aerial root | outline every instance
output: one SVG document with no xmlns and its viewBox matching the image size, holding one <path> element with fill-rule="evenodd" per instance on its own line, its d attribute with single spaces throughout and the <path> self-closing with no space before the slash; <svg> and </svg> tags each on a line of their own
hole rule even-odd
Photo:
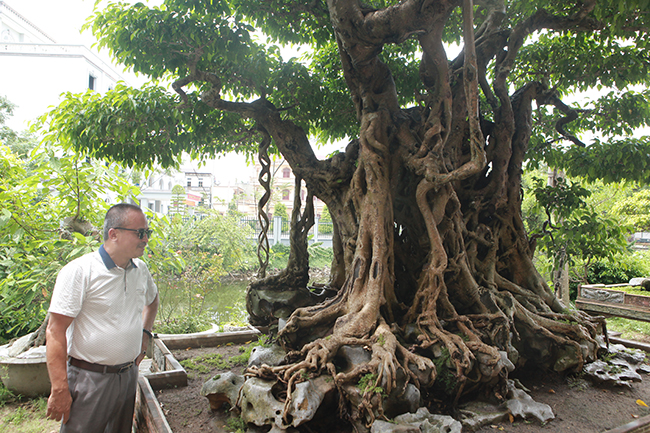
<svg viewBox="0 0 650 433">
<path fill-rule="evenodd" d="M 409 376 L 411 381 L 419 388 L 421 385 L 419 379 L 412 370 L 408 367 L 409 363 L 414 365 L 421 371 L 425 371 L 427 368 L 431 370 L 429 381 L 423 385 L 427 387 L 433 385 L 437 375 L 435 364 L 430 359 L 413 353 L 408 350 L 400 344 L 397 347 L 398 353 L 402 359 L 402 368 Z"/>
<path fill-rule="evenodd" d="M 283 341 L 286 336 L 297 333 L 301 329 L 307 329 L 317 327 L 323 324 L 326 324 L 336 319 L 343 311 L 345 302 L 343 302 L 339 296 L 326 300 L 324 303 L 309 307 L 305 307 L 296 309 L 287 322 L 282 330 L 278 332 L 279 341 Z"/>
<path fill-rule="evenodd" d="M 474 357 L 472 353 L 461 337 L 457 335 L 440 328 L 432 326 L 428 326 L 428 330 L 437 340 L 442 342 L 448 350 L 450 358 L 454 363 L 456 368 L 456 377 L 460 378 L 464 376 L 464 371 L 469 368 Z"/>
</svg>

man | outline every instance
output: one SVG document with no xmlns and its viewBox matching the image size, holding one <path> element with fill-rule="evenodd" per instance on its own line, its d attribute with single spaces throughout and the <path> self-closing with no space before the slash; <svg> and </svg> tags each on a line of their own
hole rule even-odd
<svg viewBox="0 0 650 433">
<path fill-rule="evenodd" d="M 51 393 L 48 400 L 47 417 L 62 421 L 60 433 L 131 433 L 139 365 L 144 356 L 159 303 L 157 288 L 144 262 L 138 259 L 143 253 L 151 233 L 145 216 L 139 207 L 129 204 L 119 204 L 110 208 L 105 217 L 103 234 L 104 244 L 98 251 L 85 255 L 67 264 L 58 275 L 49 309 L 50 317 L 46 333 L 47 364 L 51 385 Z"/>
</svg>

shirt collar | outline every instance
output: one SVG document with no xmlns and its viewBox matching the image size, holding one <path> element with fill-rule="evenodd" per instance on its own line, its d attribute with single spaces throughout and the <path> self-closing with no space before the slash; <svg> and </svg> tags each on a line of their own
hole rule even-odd
<svg viewBox="0 0 650 433">
<path fill-rule="evenodd" d="M 111 269 L 117 266 L 106 250 L 105 249 L 103 244 L 99 249 L 99 253 L 107 269 Z M 137 268 L 137 266 L 133 260 L 131 258 L 130 262 L 133 267 Z"/>
</svg>

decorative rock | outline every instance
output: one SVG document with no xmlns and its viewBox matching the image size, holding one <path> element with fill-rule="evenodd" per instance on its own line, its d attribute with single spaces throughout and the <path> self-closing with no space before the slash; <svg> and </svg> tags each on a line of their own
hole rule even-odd
<svg viewBox="0 0 650 433">
<path fill-rule="evenodd" d="M 16 357 L 23 352 L 27 350 L 27 348 L 31 342 L 32 334 L 34 333 L 29 333 L 17 339 L 8 349 L 8 357 Z"/>
<path fill-rule="evenodd" d="M 412 363 L 408 363 L 408 367 L 411 372 L 415 374 L 420 384 L 424 386 L 428 385 L 432 380 L 432 367 L 426 367 L 422 370 L 416 365 Z"/>
<path fill-rule="evenodd" d="M 420 427 L 409 425 L 401 425 L 381 420 L 377 420 L 373 422 L 370 431 L 372 433 L 421 433 Z"/>
<path fill-rule="evenodd" d="M 509 380 L 508 383 L 508 399 L 506 403 L 506 407 L 513 416 L 518 416 L 524 419 L 528 419 L 532 417 L 537 419 L 543 423 L 555 418 L 552 410 L 550 406 L 545 404 L 536 402 L 524 391 L 516 388 L 513 381 Z"/>
<path fill-rule="evenodd" d="M 585 366 L 584 370 L 587 376 L 598 382 L 604 382 L 611 383 L 618 386 L 624 386 L 630 388 L 633 381 L 642 381 L 641 377 L 625 360 L 614 360 L 614 359 L 608 362 L 598 360 Z"/>
<path fill-rule="evenodd" d="M 260 366 L 263 364 L 270 366 L 276 366 L 282 363 L 286 355 L 285 349 L 276 344 L 274 344 L 269 347 L 257 346 L 252 349 L 248 364 L 249 367 L 254 366 Z"/>
<path fill-rule="evenodd" d="M 636 367 L 636 371 L 642 374 L 650 374 L 650 366 L 646 364 L 640 364 Z"/>
<path fill-rule="evenodd" d="M 268 432 L 269 433 L 298 433 L 298 430 L 290 427 L 285 429 L 281 428 L 274 424 Z M 256 432 L 258 431 L 262 433 L 266 430 L 256 430 Z M 246 433 L 251 433 L 249 428 L 249 432 Z"/>
<path fill-rule="evenodd" d="M 293 418 L 292 426 L 297 426 L 312 419 L 320 407 L 322 403 L 329 394 L 334 392 L 334 384 L 330 377 L 326 376 L 319 376 L 319 377 L 297 384 L 296 388 L 292 394 L 292 407 L 290 412 Z"/>
<path fill-rule="evenodd" d="M 587 376 L 598 382 L 605 382 L 620 386 L 631 387 L 631 382 L 642 381 L 641 377 L 637 372 L 638 369 L 644 372 L 643 362 L 645 359 L 645 353 L 640 350 L 627 348 L 622 345 L 619 344 L 610 346 L 608 354 L 609 361 L 598 360 L 592 363 L 585 365 L 584 370 Z"/>
<path fill-rule="evenodd" d="M 509 372 L 511 372 L 515 370 L 515 366 L 513 362 L 511 361 L 510 360 L 508 356 L 508 352 L 504 351 L 499 351 L 499 352 L 501 356 L 501 361 L 504 367 Z"/>
<path fill-rule="evenodd" d="M 258 426 L 271 425 L 276 425 L 283 426 L 282 415 L 284 404 L 276 399 L 272 393 L 272 388 L 276 383 L 273 381 L 268 381 L 253 377 L 245 381 L 242 389 L 242 393 L 240 405 L 242 412 L 242 420 L 247 423 L 252 423 Z"/>
<path fill-rule="evenodd" d="M 228 403 L 231 407 L 234 406 L 238 398 L 240 389 L 244 383 L 244 377 L 231 372 L 227 372 L 216 376 L 215 376 L 204 383 L 200 393 L 203 396 L 207 397 L 210 403 L 211 410 L 215 411 L 221 409 L 224 403 Z"/>
<path fill-rule="evenodd" d="M 418 325 L 414 324 L 408 324 L 405 326 L 404 333 L 404 338 L 408 341 L 417 341 L 417 337 L 422 333 Z"/>
<path fill-rule="evenodd" d="M 371 353 L 360 346 L 352 346 L 344 345 L 338 350 L 336 362 L 341 371 L 346 372 L 351 371 L 355 366 L 368 363 L 371 359 Z"/>
<path fill-rule="evenodd" d="M 479 352 L 476 356 L 478 363 L 479 370 L 481 373 L 483 382 L 487 382 L 498 375 L 504 367 L 508 372 L 512 372 L 515 368 L 514 364 L 509 360 L 507 352 L 503 351 L 499 351 L 500 358 L 497 362 L 493 362 L 493 358 L 490 354 Z"/>
<path fill-rule="evenodd" d="M 325 399 L 334 391 L 334 384 L 325 377 L 318 378 L 299 383 L 293 393 L 288 415 L 288 424 L 285 424 L 283 419 L 284 403 L 277 400 L 273 394 L 273 388 L 276 382 L 263 380 L 258 378 L 252 378 L 246 381 L 243 386 L 241 400 L 242 418 L 245 422 L 254 424 L 258 426 L 270 425 L 278 431 L 284 431 L 291 426 L 296 427 L 312 419 Z"/>
<path fill-rule="evenodd" d="M 644 352 L 638 349 L 628 348 L 621 344 L 610 345 L 609 352 L 610 354 L 614 354 L 614 358 L 622 359 L 632 364 L 641 364 L 645 360 L 646 356 Z"/>
<path fill-rule="evenodd" d="M 498 406 L 493 404 L 476 401 L 471 401 L 464 405 L 459 411 L 461 417 L 460 421 L 464 429 L 468 431 L 475 431 L 487 424 L 495 424 L 509 419 L 509 413 L 503 404 Z"/>
<path fill-rule="evenodd" d="M 643 277 L 639 278 L 634 278 L 630 279 L 629 284 L 631 286 L 640 286 L 647 290 L 650 290 L 650 278 L 646 278 Z"/>
<path fill-rule="evenodd" d="M 403 393 L 401 392 L 404 380 L 401 376 L 398 380 L 399 385 L 382 401 L 382 405 L 385 416 L 389 418 L 408 412 L 416 412 L 420 405 L 420 400 L 421 394 L 419 389 L 413 384 L 409 383 Z"/>
<path fill-rule="evenodd" d="M 422 433 L 461 433 L 462 429 L 462 424 L 451 417 L 444 415 L 430 414 L 427 408 L 421 406 L 416 413 L 408 413 L 395 417 L 395 424 L 400 425 L 418 427 Z"/>
</svg>

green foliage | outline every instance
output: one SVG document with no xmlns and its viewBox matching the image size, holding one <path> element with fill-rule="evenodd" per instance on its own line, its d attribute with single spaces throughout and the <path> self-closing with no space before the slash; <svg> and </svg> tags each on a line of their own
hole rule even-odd
<svg viewBox="0 0 650 433">
<path fill-rule="evenodd" d="M 206 298 L 213 296 L 220 288 L 222 278 L 227 272 L 245 269 L 249 251 L 255 248 L 250 238 L 250 227 L 240 225 L 238 219 L 229 215 L 223 216 L 210 211 L 203 219 L 184 218 L 177 214 L 167 217 L 154 216 L 150 224 L 155 233 L 150 239 L 145 259 L 158 286 L 161 300 L 155 330 L 161 333 L 183 333 L 205 331 L 213 325 L 214 319 L 206 304 Z"/>
<path fill-rule="evenodd" d="M 3 382 L 1 380 L 0 382 L 0 408 L 1 408 L 8 403 L 16 400 L 16 396 L 9 390 L 5 387 Z"/>
<path fill-rule="evenodd" d="M 217 353 L 208 353 L 193 358 L 180 361 L 180 364 L 187 370 L 192 370 L 201 373 L 207 373 L 215 369 L 222 370 L 226 370 L 238 366 L 247 366 L 252 350 L 258 346 L 263 346 L 268 343 L 268 338 L 261 338 L 258 341 L 239 347 L 240 354 L 230 357 L 226 359 L 223 354 Z"/>
<path fill-rule="evenodd" d="M 108 191 L 116 192 L 119 200 L 132 196 L 138 191 L 124 180 L 120 168 L 81 158 L 75 154 L 57 152 L 55 148 L 38 147 L 31 151 L 29 164 L 22 160 L 8 148 L 0 144 L 0 277 L 0 342 L 29 332 L 37 328 L 45 317 L 47 304 L 59 269 L 71 260 L 97 248 L 99 244 L 99 232 L 93 227 L 100 227 L 107 205 L 104 199 Z"/>
<path fill-rule="evenodd" d="M 246 346 L 241 354 L 231 357 L 229 360 L 232 366 L 247 366 L 250 358 L 251 353 L 256 344 L 251 344 Z"/>
<path fill-rule="evenodd" d="M 340 54 L 326 2 L 226 0 L 204 1 L 166 0 L 159 6 L 115 3 L 98 12 L 88 26 L 98 38 L 100 48 L 107 48 L 117 61 L 155 81 L 139 90 L 120 85 L 103 96 L 93 92 L 71 95 L 41 120 L 47 142 L 60 143 L 65 150 L 77 149 L 93 157 L 109 157 L 131 165 L 174 167 L 184 152 L 199 159 L 231 151 L 255 155 L 260 141 L 261 106 L 321 142 L 359 135 L 359 117 L 352 102 L 364 96 L 346 82 L 346 53 Z M 509 0 L 500 5 L 503 12 L 496 21 L 488 11 L 496 2 L 481 2 L 475 6 L 475 28 L 482 31 L 496 24 L 500 29 L 481 39 L 479 57 L 491 58 L 481 90 L 480 117 L 488 122 L 499 114 L 496 104 L 506 105 L 519 97 L 536 99 L 531 134 L 518 140 L 528 145 L 525 164 L 529 168 L 548 166 L 563 170 L 573 180 L 552 188 L 536 186 L 537 210 L 526 222 L 544 236 L 538 243 L 554 259 L 561 250 L 587 271 L 591 262 L 610 257 L 625 249 L 626 228 L 618 216 L 591 203 L 584 182 L 650 181 L 650 137 L 641 136 L 640 129 L 650 125 L 650 49 L 646 31 L 650 23 L 649 0 L 605 0 L 591 3 Z M 395 34 L 367 27 L 359 25 L 360 37 L 368 37 L 368 59 L 377 51 L 386 69 L 373 71 L 390 76 L 396 87 L 395 103 L 405 110 L 418 106 L 428 107 L 427 96 L 436 97 L 434 79 L 424 84 L 420 75 L 421 47 L 415 35 L 425 31 L 415 21 L 409 29 L 394 28 Z M 199 230 L 196 222 L 170 228 L 168 250 L 222 255 L 224 270 L 244 266 L 246 250 L 238 257 L 243 241 L 232 235 L 235 245 L 228 246 L 217 233 L 222 233 L 220 221 L 212 220 Z M 454 8 L 447 22 L 436 22 L 447 44 L 463 44 L 461 9 Z M 408 2 L 369 0 L 366 18 L 381 17 L 409 6 Z M 282 58 L 277 44 L 301 44 L 307 53 L 300 61 Z M 272 250 L 270 267 L 281 267 L 287 251 L 276 245 Z M 177 92 L 173 95 L 155 80 L 175 81 Z M 494 97 L 500 88 L 516 91 L 508 102 L 506 94 Z M 488 152 L 501 152 L 492 145 L 501 140 L 489 141 Z M 584 102 L 564 105 L 569 96 Z M 516 41 L 518 32 L 527 32 L 523 41 Z M 628 223 L 644 225 L 643 220 L 626 219 Z M 448 63 L 457 67 L 462 55 Z M 627 208 L 621 208 L 620 215 L 632 215 Z M 279 152 L 272 142 L 270 154 Z M 578 23 L 581 12 L 588 18 Z M 161 252 L 162 260 L 173 259 Z"/>
<path fill-rule="evenodd" d="M 650 333 L 650 323 L 640 321 L 636 320 L 617 317 L 609 317 L 607 320 L 608 331 L 621 332 L 621 338 L 625 339 L 641 341 L 645 341 Z"/>
<path fill-rule="evenodd" d="M 312 243 L 308 245 L 308 252 L 310 259 L 310 266 L 317 269 L 329 267 L 331 265 L 333 257 L 333 252 L 332 248 L 327 248 L 322 246 L 322 242 L 318 242 L 316 243 Z"/>
<path fill-rule="evenodd" d="M 192 370 L 201 373 L 207 373 L 216 368 L 222 370 L 228 369 L 232 367 L 232 363 L 224 358 L 222 354 L 214 353 L 209 353 L 197 357 L 180 361 L 180 364 L 187 370 Z"/>
<path fill-rule="evenodd" d="M 226 425 L 229 430 L 234 433 L 245 433 L 247 428 L 246 422 L 242 418 L 238 416 L 232 416 L 226 421 Z"/>
<path fill-rule="evenodd" d="M 325 222 L 332 222 L 331 213 L 330 215 L 329 208 L 326 206 L 324 206 L 320 217 L 320 221 Z"/>
<path fill-rule="evenodd" d="M 181 215 L 185 215 L 186 207 L 186 194 L 185 190 L 182 186 L 178 185 L 174 185 L 172 189 L 172 196 L 169 213 L 173 215 L 177 214 Z"/>
<path fill-rule="evenodd" d="M 386 395 L 384 388 L 376 385 L 377 380 L 378 378 L 377 374 L 370 374 L 370 373 L 361 377 L 358 382 L 357 387 L 364 393 L 375 393 L 384 396 Z"/>
<path fill-rule="evenodd" d="M 358 135 L 357 118 L 341 59 L 326 3 L 260 2 L 248 0 L 222 0 L 206 2 L 167 0 L 160 5 L 114 3 L 96 12 L 87 26 L 118 62 L 155 80 L 176 80 L 182 90 L 175 95 L 152 83 L 137 91 L 121 85 L 104 95 L 90 92 L 80 95 L 68 95 L 62 104 L 42 119 L 50 140 L 61 140 L 66 148 L 80 149 L 99 157 L 109 156 L 131 164 L 173 166 L 184 151 L 199 159 L 230 151 L 254 154 L 258 145 L 250 117 L 233 114 L 233 105 L 259 99 L 282 108 L 283 114 L 321 143 Z M 574 25 L 580 3 L 509 0 L 503 4 L 504 15 L 499 17 L 502 34 L 529 31 L 518 52 L 513 45 L 507 50 L 514 55 L 506 87 L 520 89 L 534 81 L 554 90 L 551 95 L 539 95 L 529 150 L 529 168 L 543 164 L 564 169 L 569 175 L 613 181 L 625 178 L 648 181 L 649 139 L 632 134 L 639 128 L 650 125 L 650 96 L 646 87 L 650 76 L 650 56 L 644 29 L 648 29 L 648 0 L 602 0 L 586 11 L 589 25 Z M 422 48 L 412 33 L 390 35 L 382 46 L 380 56 L 395 81 L 397 102 L 403 107 L 415 106 L 426 91 L 419 74 Z M 568 114 L 551 103 L 552 98 L 579 94 L 591 96 L 588 102 L 567 107 L 580 116 L 564 129 L 579 139 L 595 132 L 600 136 L 582 146 L 555 127 Z M 461 8 L 456 7 L 444 26 L 443 40 L 453 46 L 463 45 Z M 475 6 L 475 29 L 485 24 L 492 1 Z M 299 58 L 283 59 L 277 44 L 290 44 L 306 53 Z M 371 8 L 397 7 L 398 1 L 370 1 Z M 481 118 L 492 119 L 494 114 L 489 104 L 481 104 Z M 497 72 L 489 67 L 487 74 L 491 80 Z"/>
<path fill-rule="evenodd" d="M 548 186 L 542 178 L 534 177 L 526 177 L 525 183 L 532 192 L 533 201 L 524 202 L 522 208 L 529 231 L 540 237 L 538 244 L 547 257 L 553 260 L 556 268 L 560 266 L 559 262 L 565 253 L 570 264 L 574 266 L 574 273 L 579 275 L 579 280 L 586 281 L 590 265 L 595 260 L 604 260 L 626 250 L 629 228 L 624 225 L 609 211 L 611 203 L 593 203 L 588 201 L 594 192 L 602 199 L 603 194 L 599 192 L 599 185 L 583 185 L 579 182 L 570 182 L 562 178 L 557 178 L 556 186 Z M 610 188 L 602 188 L 611 193 Z"/>
<path fill-rule="evenodd" d="M 286 205 L 283 203 L 277 203 L 274 208 L 274 211 L 273 216 L 282 218 L 283 220 L 287 220 L 289 219 Z"/>
<path fill-rule="evenodd" d="M 308 244 L 308 252 L 310 259 L 310 267 L 317 269 L 328 267 L 332 264 L 333 252 L 331 248 L 322 247 L 322 242 Z M 288 261 L 290 250 L 290 246 L 279 243 L 272 246 L 270 250 L 269 263 L 269 268 L 274 269 L 283 269 L 286 265 Z"/>
<path fill-rule="evenodd" d="M 333 224 L 329 210 L 326 205 L 324 207 L 321 216 L 320 216 L 318 229 L 319 233 L 326 234 L 333 234 Z"/>
<path fill-rule="evenodd" d="M 17 132 L 6 126 L 5 123 L 6 119 L 12 116 L 15 105 L 10 102 L 6 97 L 0 95 L 0 142 L 7 146 L 13 153 L 23 160 L 27 160 L 31 150 L 37 146 L 37 140 L 33 135 L 27 132 Z"/>
<path fill-rule="evenodd" d="M 212 315 L 206 312 L 202 313 L 188 313 L 184 310 L 179 311 L 174 308 L 167 307 L 167 310 L 157 318 L 155 326 L 155 332 L 162 334 L 185 334 L 201 332 L 211 329 L 212 325 Z M 166 306 L 169 301 L 170 297 L 161 297 L 161 300 Z"/>
<path fill-rule="evenodd" d="M 621 287 L 617 287 L 611 288 L 611 289 L 619 291 L 622 291 L 628 294 L 634 295 L 645 296 L 649 296 L 650 292 L 643 287 L 641 286 L 619 286 Z"/>
<path fill-rule="evenodd" d="M 220 277 L 224 274 L 222 259 L 219 255 L 202 252 L 193 254 L 189 252 L 177 251 L 176 256 L 177 264 L 185 264 L 179 273 L 167 273 L 178 268 L 156 265 L 152 267 L 157 271 L 152 274 L 159 287 L 160 299 L 160 305 L 155 330 L 161 333 L 190 333 L 204 331 L 212 327 L 212 315 L 206 308 L 205 301 L 206 297 L 220 286 Z M 154 259 L 154 255 L 147 260 Z"/>
<path fill-rule="evenodd" d="M 226 308 L 229 314 L 229 320 L 219 320 L 217 321 L 219 325 L 228 326 L 243 327 L 249 325 L 248 320 L 248 312 L 247 312 L 244 300 L 243 295 L 241 300 L 234 303 Z M 242 293 L 244 293 L 246 289 L 242 289 Z"/>
<path fill-rule="evenodd" d="M 584 199 L 592 193 L 578 183 L 571 184 L 562 178 L 557 178 L 557 185 L 553 186 L 545 185 L 544 180 L 539 178 L 533 180 L 534 185 L 533 192 L 537 200 L 537 204 L 544 210 L 548 218 L 548 223 L 552 225 L 557 218 L 561 220 L 569 217 L 576 211 L 585 206 Z"/>
<path fill-rule="evenodd" d="M 591 264 L 588 275 L 588 281 L 593 284 L 616 284 L 627 283 L 630 279 L 640 277 L 650 277 L 650 253 L 647 251 L 643 252 L 636 252 L 632 254 L 619 254 L 609 259 L 598 260 Z"/>
<path fill-rule="evenodd" d="M 650 189 L 646 188 L 635 188 L 624 197 L 613 204 L 612 212 L 620 216 L 626 224 L 634 227 L 636 231 L 646 231 L 650 230 Z"/>
<path fill-rule="evenodd" d="M 289 255 L 290 251 L 290 246 L 279 243 L 274 245 L 270 248 L 269 261 L 269 269 L 283 269 L 288 262 Z"/>
<path fill-rule="evenodd" d="M 442 347 L 440 356 L 432 360 L 436 368 L 436 379 L 433 386 L 437 388 L 449 396 L 453 396 L 458 384 L 457 379 L 454 372 L 453 363 L 450 356 L 449 351 L 446 347 Z"/>
<path fill-rule="evenodd" d="M 38 433 L 46 431 L 51 431 L 59 427 L 60 423 L 55 421 L 46 419 L 47 399 L 42 397 L 35 398 L 27 400 L 15 398 L 11 398 L 8 400 L 2 400 L 2 384 L 0 384 L 0 430 L 15 433 Z M 4 406 L 5 402 L 11 406 Z"/>
</svg>

